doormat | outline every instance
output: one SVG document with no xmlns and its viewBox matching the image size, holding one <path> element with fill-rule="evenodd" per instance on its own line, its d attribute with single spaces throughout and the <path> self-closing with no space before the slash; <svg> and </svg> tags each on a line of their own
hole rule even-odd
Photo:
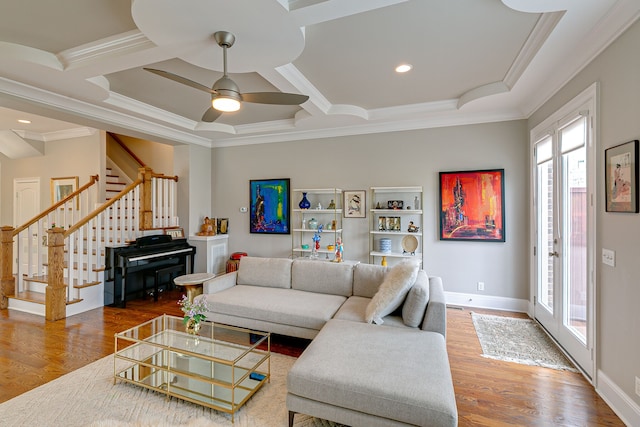
<svg viewBox="0 0 640 427">
<path fill-rule="evenodd" d="M 526 319 L 480 314 L 471 312 L 472 320 L 483 351 L 482 357 L 498 360 L 575 372 L 579 372 L 561 352 L 556 345 L 537 323 L 530 319 Z"/>
</svg>

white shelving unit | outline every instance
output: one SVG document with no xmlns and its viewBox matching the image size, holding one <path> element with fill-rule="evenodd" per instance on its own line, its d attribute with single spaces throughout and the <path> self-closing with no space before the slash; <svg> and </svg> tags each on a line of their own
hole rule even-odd
<svg viewBox="0 0 640 427">
<path fill-rule="evenodd" d="M 392 265 L 396 261 L 403 258 L 414 257 L 422 262 L 423 240 L 423 191 L 421 186 L 409 187 L 370 187 L 371 214 L 369 263 L 374 264 L 381 264 L 384 257 L 388 265 Z M 390 238 L 391 242 L 390 251 L 380 251 L 380 239 Z M 394 201 L 402 202 L 402 208 L 398 207 L 394 209 L 389 206 Z M 417 239 L 417 247 L 412 251 L 406 251 L 403 246 L 411 247 Z M 411 220 L 414 226 L 419 227 L 418 231 L 408 231 Z M 419 208 L 415 205 L 416 197 L 419 203 Z"/>
<path fill-rule="evenodd" d="M 291 235 L 292 239 L 292 258 L 307 257 L 311 255 L 312 238 L 317 229 L 310 228 L 308 224 L 311 219 L 318 220 L 318 225 L 323 224 L 320 243 L 319 258 L 333 260 L 335 255 L 335 249 L 329 251 L 326 245 L 335 245 L 337 239 L 342 233 L 342 190 L 337 188 L 318 188 L 314 189 L 292 189 L 292 205 L 296 207 L 292 209 L 293 214 Z M 303 193 L 307 193 L 307 198 L 311 205 L 309 209 L 302 209 L 297 206 L 303 197 Z M 335 206 L 332 210 L 328 208 L 332 200 Z M 317 209 L 318 204 L 322 205 L 322 209 Z M 309 245 L 304 249 L 302 245 Z"/>
</svg>

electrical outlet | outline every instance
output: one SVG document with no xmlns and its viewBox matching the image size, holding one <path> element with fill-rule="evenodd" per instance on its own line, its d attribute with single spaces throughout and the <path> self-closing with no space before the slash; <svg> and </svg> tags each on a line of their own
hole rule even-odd
<svg viewBox="0 0 640 427">
<path fill-rule="evenodd" d="M 240 209 L 239 209 L 241 213 L 246 213 L 247 211 L 247 207 L 240 207 Z"/>
<path fill-rule="evenodd" d="M 640 379 L 639 377 L 635 377 L 635 391 L 638 396 L 640 396 Z"/>
<path fill-rule="evenodd" d="M 603 248 L 602 251 L 602 261 L 603 263 L 612 267 L 615 267 L 615 251 Z"/>
<path fill-rule="evenodd" d="M 477 290 L 480 291 L 484 291 L 484 284 L 485 286 L 484 282 L 478 282 L 477 285 Z"/>
</svg>

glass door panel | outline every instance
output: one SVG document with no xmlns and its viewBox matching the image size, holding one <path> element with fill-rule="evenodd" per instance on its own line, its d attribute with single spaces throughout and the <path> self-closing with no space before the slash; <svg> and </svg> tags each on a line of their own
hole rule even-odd
<svg viewBox="0 0 640 427">
<path fill-rule="evenodd" d="M 573 118 L 558 124 L 554 132 L 538 141 L 534 146 L 535 164 L 535 181 L 536 269 L 536 297 L 534 312 L 536 318 L 572 358 L 591 376 L 594 367 L 591 353 L 590 332 L 591 294 L 589 286 L 589 224 L 590 212 L 588 184 L 588 150 L 587 146 L 588 118 L 577 113 Z"/>
<path fill-rule="evenodd" d="M 578 149 L 562 155 L 563 159 L 564 182 L 563 189 L 563 227 L 566 237 L 564 241 L 563 250 L 564 294 L 564 316 L 563 323 L 582 343 L 586 344 L 587 308 L 587 201 L 586 174 L 586 151 L 584 146 Z"/>
</svg>

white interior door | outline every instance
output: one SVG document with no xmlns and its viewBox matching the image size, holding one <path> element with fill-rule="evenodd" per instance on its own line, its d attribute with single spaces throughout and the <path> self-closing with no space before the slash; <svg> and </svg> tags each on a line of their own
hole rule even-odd
<svg viewBox="0 0 640 427">
<path fill-rule="evenodd" d="M 584 109 L 565 116 L 555 124 L 549 133 L 534 143 L 534 168 L 535 262 L 535 285 L 534 316 L 538 320 L 590 378 L 593 374 L 593 333 L 594 302 L 593 283 L 594 212 L 592 195 L 595 172 L 590 110 Z"/>
<path fill-rule="evenodd" d="M 39 178 L 14 179 L 14 226 L 17 227 L 22 225 L 40 213 L 40 182 Z M 29 259 L 37 255 L 39 240 L 37 226 L 29 233 L 22 233 L 21 241 L 19 242 L 21 266 L 21 271 L 24 273 L 28 272 Z M 14 246 L 14 253 L 18 253 Z M 31 257 L 29 257 L 29 251 L 31 251 Z"/>
</svg>

